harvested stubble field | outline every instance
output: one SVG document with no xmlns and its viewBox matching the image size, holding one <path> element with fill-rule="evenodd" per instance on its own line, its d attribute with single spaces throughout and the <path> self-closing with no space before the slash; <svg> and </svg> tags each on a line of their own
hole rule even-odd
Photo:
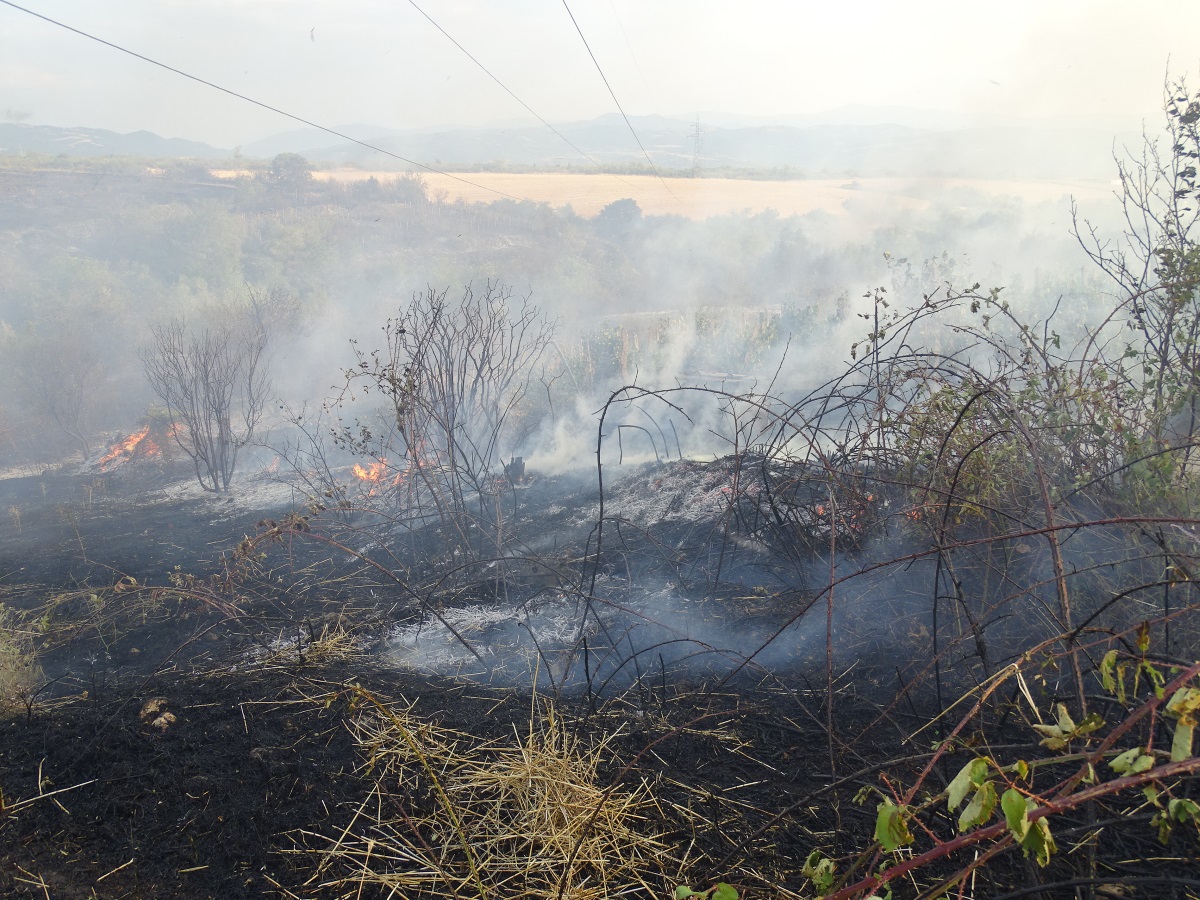
<svg viewBox="0 0 1200 900">
<path fill-rule="evenodd" d="M 560 207 L 570 205 L 578 215 L 593 216 L 615 199 L 633 198 L 647 215 L 679 215 L 696 219 L 733 212 L 773 210 L 784 216 L 820 211 L 837 215 L 852 209 L 864 213 L 895 213 L 928 207 L 932 195 L 959 190 L 971 191 L 994 197 L 1013 196 L 1034 204 L 1071 195 L 1090 202 L 1111 199 L 1111 185 L 1093 181 L 998 180 L 939 178 L 861 178 L 766 180 L 715 178 L 658 178 L 647 175 L 556 173 L 504 173 L 484 172 L 448 173 L 422 172 L 431 196 L 444 196 L 448 201 L 487 202 L 510 197 Z M 315 178 L 349 183 L 374 178 L 384 181 L 402 177 L 397 173 L 346 169 L 313 173 Z"/>
</svg>

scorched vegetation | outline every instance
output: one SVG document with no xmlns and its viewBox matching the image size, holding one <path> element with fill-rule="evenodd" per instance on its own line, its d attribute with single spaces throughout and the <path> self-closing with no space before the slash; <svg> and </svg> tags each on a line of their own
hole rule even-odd
<svg viewBox="0 0 1200 900">
<path fill-rule="evenodd" d="M 6 889 L 51 892 L 43 835 L 74 848 L 84 841 L 70 805 L 110 792 L 112 813 L 173 842 L 168 866 L 144 866 L 157 890 L 185 891 L 181 877 L 221 867 L 195 894 L 268 891 L 287 897 L 867 897 L 1196 896 L 1200 805 L 1195 729 L 1200 718 L 1199 473 L 1193 457 L 1200 353 L 1200 248 L 1195 237 L 1200 98 L 1181 82 L 1167 85 L 1168 142 L 1119 168 L 1128 230 L 1118 238 L 1075 218 L 1079 241 L 1116 288 L 1085 308 L 1063 301 L 1045 309 L 980 284 L 956 284 L 949 260 L 890 260 L 893 282 L 806 324 L 830 340 L 855 331 L 837 371 L 795 376 L 801 336 L 766 377 L 745 376 L 784 335 L 785 314 L 686 321 L 695 345 L 723 354 L 723 372 L 707 374 L 655 324 L 597 327 L 580 337 L 499 283 L 417 293 L 383 327 L 379 341 L 349 347 L 333 400 L 284 412 L 271 476 L 297 495 L 225 547 L 208 574 L 179 567 L 165 580 L 91 571 L 48 600 L 15 585 L 0 630 L 0 700 L 15 709 L 10 735 L 53 713 L 31 657 L 93 633 L 113 648 L 139 629 L 194 615 L 197 625 L 134 690 L 135 703 L 70 700 L 94 747 L 108 729 L 143 769 L 112 776 L 12 738 L 5 752 L 30 774 L 51 756 L 63 775 L 4 776 L 0 832 L 19 839 Z M 223 492 L 263 410 L 265 334 L 250 317 L 220 331 L 161 325 L 145 358 L 153 387 L 189 437 L 179 443 L 206 489 Z M 175 662 L 212 631 L 236 648 L 235 662 L 190 673 Z M 253 788 L 242 801 L 202 763 L 200 727 L 220 735 L 220 759 Z M 96 879 L 138 890 L 122 873 L 146 852 L 131 838 L 132 863 L 106 857 Z M 603 217 L 611 251 L 633 240 L 637 216 Z M 559 447 L 586 448 L 587 471 L 551 473 Z M 257 843 L 252 868 L 222 856 L 226 834 Z M 223 685 L 259 684 L 262 695 L 228 702 Z M 192 386 L 207 358 L 227 380 Z"/>
</svg>

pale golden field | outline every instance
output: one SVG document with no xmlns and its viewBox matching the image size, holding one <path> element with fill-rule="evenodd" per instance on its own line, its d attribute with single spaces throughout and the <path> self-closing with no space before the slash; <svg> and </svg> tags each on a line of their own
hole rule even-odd
<svg viewBox="0 0 1200 900">
<path fill-rule="evenodd" d="M 676 214 L 695 219 L 728 212 L 775 210 L 781 215 L 802 214 L 818 210 L 837 215 L 853 210 L 856 214 L 887 213 L 928 206 L 933 197 L 945 202 L 947 192 L 963 189 L 997 197 L 1014 196 L 1028 203 L 1055 201 L 1072 194 L 1082 202 L 1111 198 L 1112 186 L 1106 182 L 1078 180 L 1074 181 L 878 178 L 772 181 L 709 178 L 661 180 L 652 176 L 627 176 L 568 173 L 478 173 L 444 174 L 421 173 L 431 195 L 451 201 L 485 202 L 507 198 L 547 203 L 556 207 L 570 205 L 578 215 L 593 216 L 614 199 L 634 198 L 644 213 L 652 215 Z M 347 169 L 313 173 L 320 180 L 357 181 L 374 177 L 382 181 L 403 177 L 397 173 Z"/>
</svg>

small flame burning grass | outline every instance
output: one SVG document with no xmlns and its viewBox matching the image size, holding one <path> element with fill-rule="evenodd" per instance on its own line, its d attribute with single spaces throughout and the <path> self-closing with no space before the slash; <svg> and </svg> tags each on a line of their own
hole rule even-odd
<svg viewBox="0 0 1200 900">
<path fill-rule="evenodd" d="M 128 436 L 112 445 L 107 453 L 100 459 L 98 464 L 102 470 L 108 471 L 113 466 L 128 461 L 138 450 L 139 445 L 148 438 L 151 428 L 147 425 L 137 432 Z"/>
<path fill-rule="evenodd" d="M 373 483 L 378 483 L 382 481 L 387 471 L 387 459 L 383 459 L 370 463 L 366 468 L 357 463 L 353 465 L 352 470 L 355 477 L 362 481 Z"/>
<path fill-rule="evenodd" d="M 172 422 L 164 428 L 145 424 L 137 431 L 111 444 L 107 452 L 98 460 L 97 465 L 101 471 L 107 472 L 136 459 L 161 459 L 164 455 L 163 444 L 178 439 L 182 426 L 178 423 Z"/>
<path fill-rule="evenodd" d="M 367 496 L 374 496 L 378 489 L 385 487 L 398 487 L 406 481 L 409 474 L 407 470 L 396 472 L 385 457 L 370 462 L 366 467 L 356 462 L 351 468 L 352 475 L 363 485 L 367 487 Z"/>
<path fill-rule="evenodd" d="M 102 471 L 109 471 L 117 466 L 128 462 L 136 456 L 149 457 L 161 456 L 162 450 L 150 435 L 150 425 L 145 425 L 138 431 L 111 445 L 108 452 L 97 462 Z M 178 427 L 173 424 L 170 428 L 174 429 Z"/>
</svg>

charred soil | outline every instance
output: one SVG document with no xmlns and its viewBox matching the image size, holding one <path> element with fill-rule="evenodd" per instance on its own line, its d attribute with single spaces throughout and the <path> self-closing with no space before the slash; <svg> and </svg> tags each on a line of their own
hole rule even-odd
<svg viewBox="0 0 1200 900">
<path fill-rule="evenodd" d="M 907 646 L 881 643 L 888 632 L 851 639 L 879 614 L 838 614 L 845 656 L 825 658 L 822 629 L 814 639 L 795 624 L 818 597 L 761 535 L 735 539 L 721 521 L 730 511 L 731 460 L 644 466 L 609 488 L 606 537 L 594 571 L 608 602 L 573 608 L 591 642 L 563 664 L 550 611 L 595 543 L 599 496 L 586 479 L 537 479 L 507 493 L 512 553 L 477 559 L 458 581 L 433 580 L 416 565 L 444 543 L 434 525 L 389 544 L 358 523 L 334 530 L 279 483 L 251 482 L 228 498 L 195 492 L 175 473 L 49 473 L 0 481 L 0 502 L 21 512 L 0 545 L 6 604 L 24 612 L 41 671 L 0 724 L 0 894 L 16 897 L 182 898 L 478 895 L 470 852 L 455 862 L 455 833 L 437 831 L 438 813 L 456 807 L 463 822 L 484 787 L 455 785 L 450 772 L 469 772 L 494 787 L 545 727 L 595 762 L 584 827 L 570 838 L 581 847 L 600 807 L 652 796 L 629 820 L 640 841 L 630 894 L 667 897 L 676 885 L 734 881 L 743 897 L 813 896 L 812 850 L 851 856 L 876 826 L 877 802 L 915 780 L 935 795 L 978 753 L 1001 759 L 1035 758 L 1041 753 L 1013 686 L 984 729 L 981 720 L 951 739 L 952 718 L 930 721 L 929 661 L 916 650 L 928 636 L 914 632 Z M 1161 896 L 1166 871 L 1181 891 L 1196 875 L 1186 863 L 1195 842 L 1181 827 L 1160 847 L 1145 809 L 1129 817 L 1116 802 L 1055 818 L 1059 846 L 1088 842 L 1126 896 Z M 1012 852 L 980 874 L 977 896 L 1013 895 L 1049 882 L 1046 896 L 1074 896 L 1072 862 L 1044 872 Z M 454 624 L 475 649 L 457 678 L 443 658 L 396 654 L 416 624 L 415 646 L 427 647 L 439 622 Z M 568 852 L 561 884 L 591 877 Z M 397 832 L 412 838 L 401 850 L 383 838 Z M 971 681 L 967 664 L 944 678 Z M 479 853 L 484 837 L 459 835 Z M 955 871 L 945 859 L 923 872 Z"/>
</svg>

